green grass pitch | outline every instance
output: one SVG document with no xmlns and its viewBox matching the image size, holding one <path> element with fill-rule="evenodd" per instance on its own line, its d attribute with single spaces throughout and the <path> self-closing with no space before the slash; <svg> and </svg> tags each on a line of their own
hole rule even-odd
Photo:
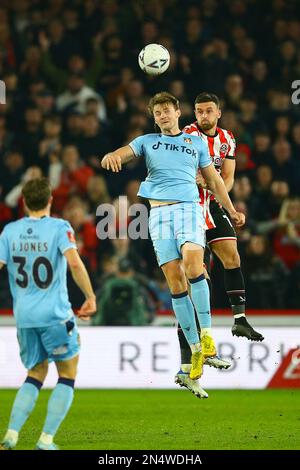
<svg viewBox="0 0 300 470">
<path fill-rule="evenodd" d="M 206 400 L 199 400 L 186 390 L 76 390 L 74 402 L 69 414 L 58 432 L 55 440 L 62 450 L 79 449 L 110 450 L 115 449 L 126 450 L 216 449 L 300 449 L 300 390 L 266 390 L 260 391 L 246 390 L 210 391 L 210 398 Z M 33 449 L 42 427 L 46 410 L 46 404 L 50 391 L 46 390 L 41 392 L 36 408 L 21 432 L 17 449 Z M 1 438 L 7 425 L 10 411 L 15 394 L 15 390 L 0 390 L 1 413 L 0 418 L 0 430 Z"/>
</svg>

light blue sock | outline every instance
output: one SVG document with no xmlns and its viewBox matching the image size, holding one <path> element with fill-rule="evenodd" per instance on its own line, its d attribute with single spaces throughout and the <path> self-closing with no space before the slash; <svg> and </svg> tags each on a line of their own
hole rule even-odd
<svg viewBox="0 0 300 470">
<path fill-rule="evenodd" d="M 196 324 L 193 304 L 192 303 L 187 291 L 180 294 L 172 294 L 172 303 L 173 307 L 176 317 L 189 344 L 195 344 L 200 342 Z"/>
<path fill-rule="evenodd" d="M 194 279 L 189 279 L 191 287 L 191 297 L 196 310 L 199 322 L 201 328 L 211 328 L 211 322 L 210 299 L 210 294 L 208 284 L 203 274 L 198 277 Z"/>
<path fill-rule="evenodd" d="M 29 416 L 33 409 L 36 403 L 42 383 L 35 379 L 31 377 L 27 377 L 24 383 L 19 390 L 16 396 L 11 413 L 8 429 L 14 430 L 19 432 Z"/>
<path fill-rule="evenodd" d="M 73 400 L 74 392 L 74 380 L 63 378 L 59 378 L 58 382 L 51 395 L 48 402 L 48 407 L 46 419 L 43 430 L 44 433 L 54 436 L 62 422 L 66 416 L 71 406 Z"/>
</svg>

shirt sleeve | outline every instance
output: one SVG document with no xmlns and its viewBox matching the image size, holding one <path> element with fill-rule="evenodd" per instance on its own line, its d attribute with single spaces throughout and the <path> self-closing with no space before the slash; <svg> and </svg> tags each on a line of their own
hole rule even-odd
<svg viewBox="0 0 300 470">
<path fill-rule="evenodd" d="M 6 230 L 4 229 L 1 234 L 0 237 L 0 262 L 7 264 L 8 263 L 9 255 L 9 248 Z"/>
<path fill-rule="evenodd" d="M 129 143 L 129 145 L 132 149 L 136 157 L 144 156 L 144 136 L 139 136 Z"/>
<path fill-rule="evenodd" d="M 198 143 L 199 147 L 199 168 L 203 168 L 208 167 L 211 163 L 212 165 L 212 159 L 209 153 L 209 149 L 207 144 L 200 138 Z"/>
<path fill-rule="evenodd" d="M 69 249 L 73 248 L 77 249 L 74 231 L 70 224 L 66 221 L 64 221 L 62 225 L 59 229 L 58 236 L 58 247 L 60 251 L 62 254 Z"/>
<path fill-rule="evenodd" d="M 231 159 L 235 159 L 236 157 L 236 142 L 234 136 L 231 131 L 227 131 L 228 135 L 228 139 L 229 149 L 227 154 L 225 158 Z"/>
</svg>

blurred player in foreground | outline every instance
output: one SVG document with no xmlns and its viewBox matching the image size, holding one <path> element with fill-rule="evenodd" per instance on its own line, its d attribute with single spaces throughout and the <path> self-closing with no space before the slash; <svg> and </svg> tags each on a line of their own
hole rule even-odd
<svg viewBox="0 0 300 470">
<path fill-rule="evenodd" d="M 36 446 L 36 450 L 58 450 L 52 439 L 66 416 L 72 404 L 80 347 L 80 341 L 75 318 L 68 297 L 66 281 L 67 264 L 69 265 L 73 278 L 86 298 L 78 314 L 81 319 L 87 320 L 96 310 L 95 295 L 86 269 L 77 252 L 73 229 L 67 221 L 50 217 L 50 210 L 52 202 L 51 189 L 46 178 L 32 180 L 26 183 L 22 191 L 26 212 L 28 216 L 7 225 L 0 236 L 0 268 L 7 264 L 10 287 L 13 298 L 13 308 L 16 324 L 21 359 L 28 372 L 27 378 L 17 393 L 11 413 L 8 429 L 0 446 L 0 450 L 11 450 L 17 445 L 20 430 L 35 407 L 40 390 L 47 375 L 49 362 L 54 361 L 58 372 L 58 382 L 49 399 L 45 424 Z"/>
<path fill-rule="evenodd" d="M 192 364 L 188 380 L 195 380 L 201 376 L 203 364 L 207 357 L 216 355 L 216 349 L 211 333 L 211 317 L 208 285 L 203 273 L 203 255 L 205 244 L 205 237 L 203 208 L 199 205 L 199 195 L 196 183 L 196 175 L 199 168 L 211 189 L 229 212 L 237 225 L 244 225 L 244 215 L 236 211 L 231 202 L 222 179 L 215 170 L 206 144 L 197 137 L 187 135 L 180 131 L 179 126 L 180 109 L 178 100 L 168 92 L 157 93 L 150 101 L 149 110 L 161 132 L 140 136 L 125 146 L 105 155 L 101 163 L 102 167 L 113 172 L 119 172 L 124 164 L 135 158 L 144 157 L 148 172 L 146 180 L 141 184 L 138 195 L 148 199 L 151 207 L 149 230 L 158 262 L 166 278 L 171 292 L 173 308 L 189 345 L 192 355 Z M 195 307 L 201 329 L 201 345 L 199 339 L 194 312 Z M 204 398 L 208 396 L 199 386 L 198 395 Z M 190 295 L 187 293 L 187 277 L 191 286 Z"/>
</svg>

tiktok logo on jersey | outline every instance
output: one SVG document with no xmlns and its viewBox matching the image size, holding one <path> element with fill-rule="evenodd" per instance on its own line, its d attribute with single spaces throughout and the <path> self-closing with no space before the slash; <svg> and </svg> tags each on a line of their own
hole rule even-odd
<svg viewBox="0 0 300 470">
<path fill-rule="evenodd" d="M 152 147 L 153 150 L 157 150 L 161 148 L 161 150 L 177 151 L 180 152 L 186 153 L 193 156 L 193 157 L 197 157 L 197 153 L 195 150 L 182 145 L 177 145 L 169 143 L 163 142 L 157 142 L 157 144 L 154 144 Z"/>
</svg>

